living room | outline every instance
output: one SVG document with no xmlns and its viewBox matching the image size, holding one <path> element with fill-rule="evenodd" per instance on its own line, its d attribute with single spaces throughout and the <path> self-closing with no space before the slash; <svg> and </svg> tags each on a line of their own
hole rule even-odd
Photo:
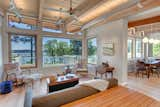
<svg viewBox="0 0 160 107">
<path fill-rule="evenodd" d="M 138 107 L 160 107 L 159 82 L 159 57 L 160 53 L 159 48 L 160 41 L 159 40 L 160 4 L 160 0 L 78 0 L 58 0 L 60 1 L 40 0 L 31 1 L 23 0 L 0 0 L 0 74 L 1 78 L 0 89 L 0 106 L 12 107 L 14 103 L 14 107 L 59 107 L 92 106 L 90 105 L 100 107 L 102 104 L 106 107 L 131 107 L 129 106 Z M 137 62 L 143 61 L 145 67 L 137 66 Z M 143 97 L 147 104 L 142 104 L 140 101 Z M 151 62 L 150 59 L 157 59 Z M 99 100 L 105 98 L 104 101 Z M 96 105 L 95 101 L 98 101 Z"/>
</svg>

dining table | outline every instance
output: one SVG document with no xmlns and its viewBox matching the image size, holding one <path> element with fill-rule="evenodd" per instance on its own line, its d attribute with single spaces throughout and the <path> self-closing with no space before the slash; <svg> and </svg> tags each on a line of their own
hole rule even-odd
<svg viewBox="0 0 160 107">
<path fill-rule="evenodd" d="M 152 61 L 143 61 L 146 67 L 147 75 L 148 78 L 150 78 L 150 73 L 152 72 L 152 68 L 159 66 L 160 66 L 160 60 L 156 60 Z"/>
</svg>

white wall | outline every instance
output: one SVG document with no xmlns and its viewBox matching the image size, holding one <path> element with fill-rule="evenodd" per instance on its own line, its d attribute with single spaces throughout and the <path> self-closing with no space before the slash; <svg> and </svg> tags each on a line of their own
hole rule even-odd
<svg viewBox="0 0 160 107">
<path fill-rule="evenodd" d="M 3 62 L 2 49 L 2 17 L 0 15 L 0 81 L 2 81 L 2 77 L 3 69 Z"/>
<path fill-rule="evenodd" d="M 88 32 L 87 36 L 92 37 L 92 35 L 97 37 L 97 44 L 98 48 L 97 52 L 98 58 L 98 64 L 102 64 L 100 63 L 108 61 L 109 63 L 110 64 L 116 68 L 115 70 L 116 72 L 114 75 L 114 77 L 118 78 L 120 84 L 121 83 L 125 83 L 127 80 L 127 48 L 128 28 L 128 24 L 127 20 L 123 19 L 122 19 L 120 20 L 119 20 L 102 25 L 95 28 L 92 28 L 88 30 Z M 102 50 L 103 52 L 103 43 L 107 42 L 114 42 L 115 52 L 114 56 L 104 56 Z"/>
</svg>

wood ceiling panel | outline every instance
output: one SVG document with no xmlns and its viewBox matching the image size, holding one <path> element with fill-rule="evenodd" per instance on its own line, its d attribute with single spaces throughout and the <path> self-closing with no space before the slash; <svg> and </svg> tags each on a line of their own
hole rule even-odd
<svg viewBox="0 0 160 107">
<path fill-rule="evenodd" d="M 21 11 L 29 13 L 36 14 L 38 13 L 38 0 L 14 0 L 16 4 L 17 8 L 22 9 Z"/>
<path fill-rule="evenodd" d="M 7 10 L 9 6 L 9 0 L 0 0 L 0 8 L 4 10 Z M 4 3 L 4 1 L 5 1 L 5 2 Z"/>
<path fill-rule="evenodd" d="M 58 9 L 62 8 L 64 10 L 68 11 L 70 8 L 70 0 L 46 0 L 44 6 L 44 7 L 48 7 Z M 71 17 L 67 14 L 63 13 L 60 14 L 60 12 L 57 12 L 48 10 L 44 10 L 43 16 L 44 15 L 46 17 L 51 17 L 49 18 L 55 17 L 59 18 L 60 15 L 63 19 L 65 19 Z M 72 3 L 73 9 L 75 9 L 76 8 L 84 2 L 86 0 L 72 0 L 73 5 Z"/>
<path fill-rule="evenodd" d="M 63 8 L 67 10 L 69 10 L 70 6 L 70 0 L 46 0 L 45 5 L 49 7 L 59 8 L 57 9 L 62 8 Z M 82 3 L 84 3 L 82 2 L 86 0 L 72 0 L 72 4 L 73 8 L 75 8 Z"/>
</svg>

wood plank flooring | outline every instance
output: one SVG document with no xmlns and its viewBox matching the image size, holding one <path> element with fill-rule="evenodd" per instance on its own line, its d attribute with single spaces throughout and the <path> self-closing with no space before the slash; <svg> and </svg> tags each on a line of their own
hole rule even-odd
<svg viewBox="0 0 160 107">
<path fill-rule="evenodd" d="M 0 95 L 0 107 L 23 107 L 24 105 L 25 91 L 24 87 L 20 87 L 22 88 L 17 88 L 12 91 L 12 92 L 8 94 Z"/>
<path fill-rule="evenodd" d="M 64 107 L 160 107 L 160 102 L 157 101 L 152 98 L 151 98 L 140 93 L 124 87 L 118 86 L 120 87 L 116 87 L 109 90 L 104 91 L 94 95 L 84 98 L 68 104 L 61 106 Z"/>
<path fill-rule="evenodd" d="M 132 73 L 130 73 L 128 77 L 128 85 L 126 87 L 133 89 L 137 91 L 153 98 L 159 101 L 160 101 L 160 78 L 159 78 L 155 75 L 151 76 L 151 78 L 147 79 L 149 78 L 143 77 L 145 78 L 139 77 L 134 77 L 136 76 Z"/>
</svg>

